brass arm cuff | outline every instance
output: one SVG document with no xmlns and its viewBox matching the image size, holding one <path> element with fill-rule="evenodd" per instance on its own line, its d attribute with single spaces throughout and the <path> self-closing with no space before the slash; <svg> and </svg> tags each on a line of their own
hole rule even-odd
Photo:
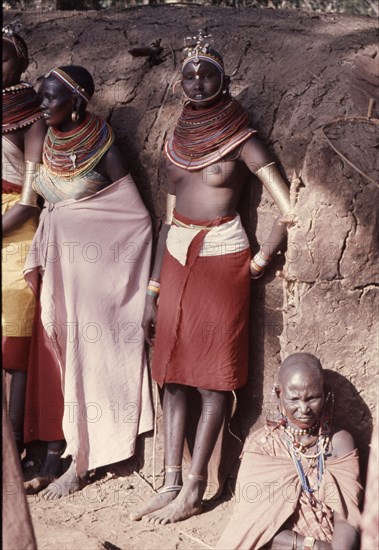
<svg viewBox="0 0 379 550">
<path fill-rule="evenodd" d="M 167 195 L 166 208 L 166 212 L 165 223 L 169 225 L 171 225 L 173 220 L 173 213 L 175 208 L 176 202 L 176 195 L 173 195 L 168 193 Z"/>
<path fill-rule="evenodd" d="M 289 189 L 281 175 L 275 163 L 273 162 L 261 168 L 255 173 L 261 181 L 272 197 L 283 215 L 287 213 L 290 208 Z"/>
<path fill-rule="evenodd" d="M 19 203 L 23 205 L 28 206 L 38 207 L 37 201 L 38 195 L 33 189 L 33 184 L 36 174 L 39 170 L 40 164 L 29 161 L 26 161 L 24 165 L 24 178 L 21 195 Z"/>
</svg>

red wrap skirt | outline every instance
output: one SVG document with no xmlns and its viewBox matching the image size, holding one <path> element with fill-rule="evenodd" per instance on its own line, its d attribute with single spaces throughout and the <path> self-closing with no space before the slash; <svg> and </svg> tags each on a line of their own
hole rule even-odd
<svg viewBox="0 0 379 550">
<path fill-rule="evenodd" d="M 193 239 L 188 250 L 186 266 L 182 265 L 166 250 L 162 269 L 160 295 L 158 308 L 157 327 L 152 366 L 152 376 L 161 387 L 166 383 L 176 383 L 209 390 L 228 391 L 237 389 L 246 383 L 248 370 L 248 330 L 250 287 L 250 278 L 249 265 L 251 253 L 249 248 L 239 252 L 214 256 L 198 256 L 206 232 L 204 229 Z M 211 223 L 194 221 L 175 214 L 176 218 L 187 224 L 220 226 L 231 218 L 218 218 Z"/>
</svg>

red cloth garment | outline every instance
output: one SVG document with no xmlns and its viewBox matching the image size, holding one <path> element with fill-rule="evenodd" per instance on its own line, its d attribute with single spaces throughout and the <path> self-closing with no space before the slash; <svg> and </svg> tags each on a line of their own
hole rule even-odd
<svg viewBox="0 0 379 550">
<path fill-rule="evenodd" d="M 250 248 L 234 253 L 210 256 L 198 256 L 199 252 L 207 230 L 201 230 L 193 239 L 188 249 L 187 260 L 184 266 L 166 250 L 161 277 L 161 289 L 158 308 L 157 329 L 152 368 L 152 376 L 161 387 L 165 383 L 177 383 L 209 390 L 230 391 L 246 384 L 248 364 L 248 328 L 250 287 L 249 264 L 251 255 Z M 212 227 L 221 225 L 233 218 L 218 218 L 210 222 L 192 221 L 176 213 L 175 216 L 181 223 Z"/>
<path fill-rule="evenodd" d="M 2 193 L 10 194 L 11 193 L 17 193 L 21 194 L 22 188 L 21 186 L 7 181 L 3 179 L 2 180 Z"/>
<path fill-rule="evenodd" d="M 50 342 L 49 342 L 41 320 L 40 287 L 39 282 L 36 299 L 36 307 L 34 325 L 30 348 L 24 424 L 24 443 L 37 440 L 46 441 L 56 441 L 64 439 L 62 424 L 64 408 L 64 402 L 61 383 L 61 376 L 58 362 Z"/>
<path fill-rule="evenodd" d="M 25 336 L 14 337 L 4 336 L 2 338 L 2 368 L 5 370 L 14 370 L 26 372 L 28 369 L 29 355 L 31 343 L 31 337 Z"/>
</svg>

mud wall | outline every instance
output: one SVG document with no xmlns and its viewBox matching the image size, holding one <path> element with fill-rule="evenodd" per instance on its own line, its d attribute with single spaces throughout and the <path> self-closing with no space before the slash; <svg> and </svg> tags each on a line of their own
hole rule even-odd
<svg viewBox="0 0 379 550">
<path fill-rule="evenodd" d="M 120 145 L 157 227 L 163 214 L 166 183 L 162 169 L 162 149 L 167 135 L 173 127 L 182 105 L 180 91 L 173 95 L 172 86 L 179 76 L 184 37 L 208 26 L 214 44 L 224 55 L 227 71 L 232 77 L 232 92 L 250 112 L 252 123 L 291 179 L 295 170 L 298 176 L 298 195 L 294 211 L 296 222 L 289 231 L 288 249 L 276 258 L 264 278 L 252 283 L 251 318 L 251 358 L 249 383 L 240 393 L 239 417 L 244 435 L 254 423 L 260 425 L 270 405 L 270 392 L 281 358 L 296 350 L 309 351 L 319 356 L 336 386 L 338 414 L 356 437 L 364 462 L 371 431 L 372 414 L 377 395 L 378 357 L 375 295 L 378 283 L 375 202 L 377 195 L 376 187 L 344 162 L 330 147 L 322 132 L 322 126 L 337 116 L 364 115 L 366 100 L 357 103 L 351 93 L 351 76 L 357 54 L 375 42 L 375 21 L 366 18 L 316 15 L 299 12 L 211 7 L 152 6 L 119 11 L 88 12 L 5 12 L 6 21 L 19 16 L 35 64 L 31 64 L 27 76 L 37 85 L 42 75 L 54 66 L 66 64 L 81 64 L 92 72 L 97 85 L 90 109 L 108 119 L 115 129 Z M 267 234 L 278 211 L 270 198 L 253 177 L 241 201 L 241 213 L 254 250 Z M 148 44 L 162 38 L 162 62 L 155 65 L 145 58 L 133 58 L 127 50 Z M 346 139 L 349 151 L 360 147 L 353 130 Z M 372 144 L 363 154 L 371 158 L 376 154 Z"/>
</svg>

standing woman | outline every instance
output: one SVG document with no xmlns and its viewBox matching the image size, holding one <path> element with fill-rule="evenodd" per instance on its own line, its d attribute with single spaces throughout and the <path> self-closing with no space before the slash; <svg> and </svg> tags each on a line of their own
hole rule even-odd
<svg viewBox="0 0 379 550">
<path fill-rule="evenodd" d="M 44 274 L 41 294 L 42 320 L 60 364 L 65 405 L 63 429 L 67 443 L 66 454 L 74 459 L 68 471 L 41 493 L 48 499 L 60 498 L 79 489 L 81 477 L 89 470 L 129 458 L 134 454 L 137 435 L 152 428 L 152 413 L 143 335 L 141 325 L 150 266 L 151 246 L 151 220 L 114 140 L 113 132 L 106 122 L 85 109 L 94 92 L 94 83 L 90 73 L 80 66 L 64 66 L 52 70 L 45 76 L 42 86 L 42 108 L 49 129 L 44 143 L 43 164 L 34 188 L 46 201 L 25 269 L 25 276 L 33 287 L 38 271 Z"/>
<path fill-rule="evenodd" d="M 2 66 L 3 90 L 2 119 L 2 228 L 3 232 L 2 253 L 2 349 L 3 367 L 11 375 L 9 401 L 9 412 L 13 434 L 19 453 L 22 453 L 24 446 L 23 429 L 24 421 L 26 382 L 35 307 L 35 297 L 22 276 L 26 253 L 30 245 L 37 226 L 39 209 L 37 205 L 37 195 L 31 188 L 33 178 L 42 158 L 42 150 L 46 129 L 40 105 L 40 99 L 30 83 L 21 80 L 21 76 L 26 70 L 29 64 L 27 47 L 23 39 L 9 25 L 2 28 L 3 61 Z"/>
</svg>

